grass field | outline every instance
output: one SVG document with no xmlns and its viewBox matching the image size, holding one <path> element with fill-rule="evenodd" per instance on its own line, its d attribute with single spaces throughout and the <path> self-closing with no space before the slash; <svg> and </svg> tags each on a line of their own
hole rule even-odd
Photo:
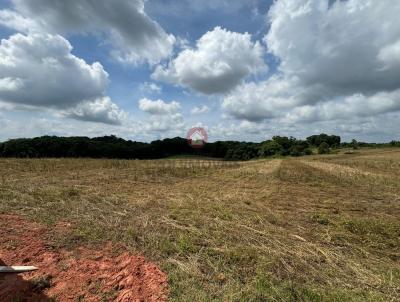
<svg viewBox="0 0 400 302">
<path fill-rule="evenodd" d="M 180 159 L 153 161 L 90 160 L 84 159 L 0 159 L 0 213 L 14 213 L 51 226 L 60 221 L 70 222 L 73 226 L 62 238 L 55 236 L 48 239 L 52 244 L 70 249 L 80 245 L 96 245 L 111 241 L 122 245 L 126 249 L 143 255 L 156 263 L 168 274 L 171 301 L 400 301 L 400 149 L 362 150 L 356 153 L 254 161 L 243 163 L 235 163 L 194 159 Z"/>
</svg>

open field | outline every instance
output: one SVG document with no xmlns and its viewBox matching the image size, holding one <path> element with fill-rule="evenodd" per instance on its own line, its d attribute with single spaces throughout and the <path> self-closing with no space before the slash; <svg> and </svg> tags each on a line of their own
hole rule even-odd
<svg viewBox="0 0 400 302">
<path fill-rule="evenodd" d="M 111 242 L 123 250 L 142 255 L 158 265 L 168 276 L 171 301 L 400 301 L 400 149 L 382 149 L 358 151 L 354 154 L 346 154 L 252 161 L 244 163 L 188 159 L 149 161 L 95 160 L 79 159 L 0 159 L 0 214 L 15 214 L 47 226 L 50 232 L 46 239 L 49 245 L 72 251 L 82 245 L 95 249 L 105 243 Z M 54 226 L 61 221 L 71 225 L 61 236 Z"/>
</svg>

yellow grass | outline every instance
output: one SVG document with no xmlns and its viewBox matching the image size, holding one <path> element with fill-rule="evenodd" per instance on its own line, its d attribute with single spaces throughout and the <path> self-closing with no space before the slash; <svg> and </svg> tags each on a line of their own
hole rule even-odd
<svg viewBox="0 0 400 302">
<path fill-rule="evenodd" d="M 84 159 L 46 159 L 40 160 L 0 159 L 0 212 L 20 214 L 52 226 L 59 220 L 71 222 L 74 227 L 62 238 L 50 238 L 50 243 L 72 249 L 77 245 L 88 244 L 94 245 L 112 241 L 122 244 L 125 248 L 144 255 L 156 262 L 168 273 L 171 290 L 170 301 L 400 301 L 400 151 L 388 149 L 363 151 L 350 155 L 344 154 L 235 163 L 210 160 L 182 159 L 151 161 L 88 160 Z"/>
</svg>

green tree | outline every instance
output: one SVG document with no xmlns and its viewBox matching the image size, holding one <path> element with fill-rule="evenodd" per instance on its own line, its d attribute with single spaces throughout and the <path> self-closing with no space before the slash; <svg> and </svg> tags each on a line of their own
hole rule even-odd
<svg viewBox="0 0 400 302">
<path fill-rule="evenodd" d="M 313 153 L 312 149 L 311 148 L 307 148 L 304 150 L 304 154 L 307 155 L 312 155 Z"/>
<path fill-rule="evenodd" d="M 328 143 L 324 142 L 323 142 L 319 145 L 318 149 L 318 153 L 321 154 L 326 154 L 330 153 L 330 149 Z"/>
<path fill-rule="evenodd" d="M 299 156 L 303 156 L 304 154 L 304 150 L 303 146 L 299 145 L 294 145 L 296 146 L 291 147 L 290 151 L 290 155 L 293 156 L 297 157 Z"/>
<path fill-rule="evenodd" d="M 272 156 L 278 154 L 280 154 L 282 150 L 282 146 L 278 143 L 275 141 L 267 141 L 263 143 L 262 143 L 261 147 L 259 151 L 259 156 L 263 157 Z"/>
</svg>

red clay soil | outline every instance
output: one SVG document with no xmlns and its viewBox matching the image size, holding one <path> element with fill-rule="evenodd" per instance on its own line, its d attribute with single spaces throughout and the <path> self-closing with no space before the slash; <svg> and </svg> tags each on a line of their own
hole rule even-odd
<svg viewBox="0 0 400 302">
<path fill-rule="evenodd" d="M 0 275 L 0 302 L 23 301 L 62 301 L 85 301 L 92 302 L 97 301 L 140 302 L 144 301 L 157 302 L 166 301 L 168 295 L 167 276 L 155 265 L 148 262 L 142 257 L 126 253 L 113 257 L 112 249 L 110 245 L 101 250 L 93 250 L 83 247 L 77 249 L 71 252 L 61 249 L 55 249 L 46 244 L 46 229 L 41 225 L 30 222 L 18 216 L 0 215 L 0 265 L 31 265 L 39 267 L 38 271 L 20 275 Z M 62 229 L 69 226 L 60 224 L 56 229 Z"/>
</svg>

